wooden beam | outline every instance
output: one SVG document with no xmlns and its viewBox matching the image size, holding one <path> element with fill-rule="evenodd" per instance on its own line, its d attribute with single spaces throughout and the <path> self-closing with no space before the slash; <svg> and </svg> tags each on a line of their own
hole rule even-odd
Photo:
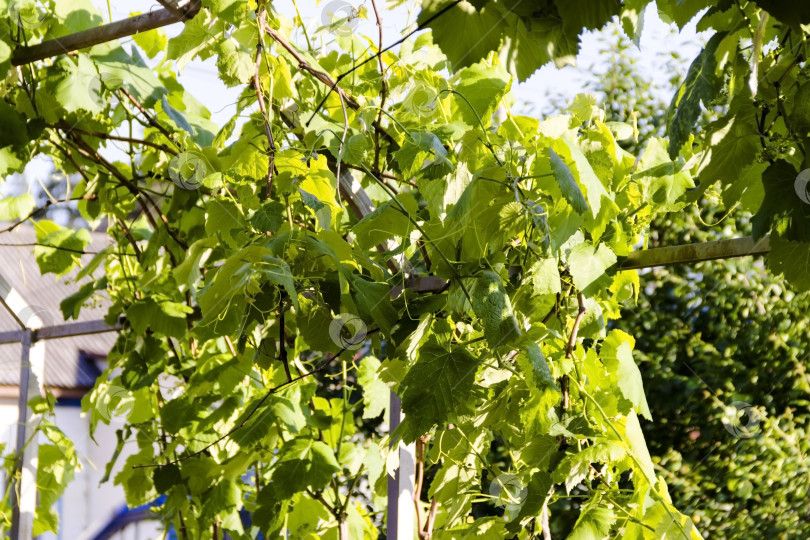
<svg viewBox="0 0 810 540">
<path fill-rule="evenodd" d="M 756 241 L 751 237 L 747 237 L 657 248 L 632 252 L 618 264 L 618 268 L 622 270 L 637 269 L 678 264 L 694 263 L 712 260 L 761 255 L 770 252 L 770 240 L 769 235 Z"/>
<path fill-rule="evenodd" d="M 183 21 L 190 20 L 198 11 L 200 7 L 200 0 L 158 0 L 158 2 L 165 8 L 173 13 L 179 20 Z"/>
<path fill-rule="evenodd" d="M 35 329 L 34 328 L 32 338 L 34 342 L 51 339 L 55 339 L 116 331 L 122 328 L 122 320 L 114 326 L 109 326 L 104 320 L 96 320 L 92 321 L 83 321 L 72 323 L 68 323 Z M 10 331 L 0 332 L 0 344 L 17 343 L 22 342 L 24 334 L 27 330 Z"/>
<path fill-rule="evenodd" d="M 28 305 L 16 289 L 0 274 L 0 302 L 22 330 L 28 327 L 29 321 L 34 326 L 41 325 L 41 322 L 32 309 Z M 25 321 L 20 318 L 27 310 L 31 312 Z M 13 342 L 21 342 L 22 338 L 20 334 Z M 20 331 L 15 331 L 18 335 Z"/>
<path fill-rule="evenodd" d="M 34 337 L 36 341 L 102 333 L 116 331 L 122 329 L 122 320 L 113 326 L 108 325 L 104 320 L 94 320 L 92 321 L 83 321 L 51 326 L 35 330 Z"/>
<path fill-rule="evenodd" d="M 130 18 L 53 39 L 31 46 L 18 48 L 13 51 L 11 61 L 12 65 L 17 66 L 86 48 L 103 43 L 185 20 L 168 9 L 159 9 Z M 185 19 L 192 18 L 200 8 L 199 2 L 190 2 L 189 8 L 185 12 Z"/>
<path fill-rule="evenodd" d="M 415 476 L 416 465 L 415 460 L 415 448 L 413 444 L 407 445 L 398 440 L 397 448 L 392 448 L 391 452 L 398 452 L 399 465 L 395 471 L 394 476 L 388 476 L 387 493 L 388 500 L 386 537 L 391 540 L 411 540 L 415 537 L 416 525 L 416 512 L 414 504 Z M 401 410 L 401 399 L 392 391 L 390 395 L 389 414 L 390 423 L 389 434 L 393 432 L 399 425 L 404 417 Z"/>
</svg>

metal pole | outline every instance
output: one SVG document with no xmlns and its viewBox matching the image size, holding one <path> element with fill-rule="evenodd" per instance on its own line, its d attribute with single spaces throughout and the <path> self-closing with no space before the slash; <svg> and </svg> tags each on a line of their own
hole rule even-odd
<svg viewBox="0 0 810 540">
<path fill-rule="evenodd" d="M 12 520 L 10 539 L 15 540 L 31 540 L 33 536 L 33 526 L 36 503 L 37 442 L 35 438 L 34 427 L 36 417 L 28 406 L 29 394 L 38 392 L 38 385 L 35 378 L 31 376 L 32 357 L 40 357 L 44 360 L 44 344 L 32 343 L 33 330 L 27 329 L 23 331 L 18 403 L 17 454 L 11 492 Z"/>
<path fill-rule="evenodd" d="M 415 471 L 415 448 L 413 444 L 407 445 L 400 442 L 397 450 L 399 454 L 399 466 L 396 471 L 394 477 L 389 476 L 387 494 L 388 501 L 386 537 L 390 540 L 413 540 L 416 528 L 415 523 L 414 491 Z M 400 398 L 391 391 L 389 412 L 390 418 L 390 432 L 393 432 L 400 423 L 403 417 Z"/>
</svg>

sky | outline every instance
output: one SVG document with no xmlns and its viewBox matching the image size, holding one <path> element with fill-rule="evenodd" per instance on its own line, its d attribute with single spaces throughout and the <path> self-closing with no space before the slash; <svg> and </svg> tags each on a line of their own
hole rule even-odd
<svg viewBox="0 0 810 540">
<path fill-rule="evenodd" d="M 690 59 L 697 55 L 707 36 L 695 32 L 696 18 L 678 34 L 672 34 L 670 26 L 660 19 L 653 3 L 645 12 L 644 27 L 638 51 L 640 68 L 663 88 L 671 74 L 662 68 L 661 56 L 677 50 L 683 57 Z M 213 60 L 202 62 L 198 60 L 190 63 L 179 78 L 185 87 L 193 89 L 193 94 L 210 109 L 213 120 L 221 125 L 233 115 L 239 88 L 228 89 L 219 81 Z M 520 111 L 521 104 L 539 104 L 549 93 L 566 95 L 572 98 L 581 91 L 583 80 L 581 71 L 571 67 L 558 69 L 552 64 L 539 69 L 529 80 L 512 87 Z M 312 0 L 298 0 L 298 7 L 310 34 L 329 21 L 328 13 L 341 12 L 342 4 L 365 9 L 368 19 L 360 19 L 352 23 L 353 30 L 376 39 L 377 29 L 369 0 L 323 0 L 318 3 Z M 413 27 L 420 10 L 413 1 L 392 10 L 384 7 L 382 14 L 384 41 L 388 43 L 398 40 L 403 31 Z M 113 20 L 125 18 L 132 12 L 144 12 L 161 7 L 153 0 L 110 0 Z M 598 32 L 588 32 L 582 36 L 581 51 L 577 59 L 578 65 L 584 67 L 599 64 Z M 291 19 L 296 15 L 293 0 L 274 0 L 273 7 L 281 14 Z M 93 0 L 105 21 L 109 21 L 107 0 Z M 176 24 L 163 28 L 169 38 L 182 31 L 182 25 Z M 293 37 L 303 45 L 303 35 L 297 35 Z"/>
<path fill-rule="evenodd" d="M 532 110 L 543 110 L 549 95 L 561 96 L 568 102 L 581 91 L 586 78 L 584 69 L 593 66 L 599 70 L 599 32 L 586 32 L 581 39 L 581 49 L 577 59 L 578 68 L 570 67 L 558 69 L 552 63 L 540 69 L 528 80 L 512 87 L 516 102 L 512 112 L 525 113 Z M 688 59 L 695 57 L 709 36 L 695 32 L 696 18 L 679 33 L 673 33 L 673 26 L 662 22 L 653 3 L 645 10 L 643 33 L 636 53 L 641 72 L 654 81 L 654 88 L 667 88 L 667 81 L 672 74 L 664 67 L 665 56 L 674 51 Z M 240 87 L 227 88 L 218 78 L 214 59 L 206 61 L 194 60 L 187 65 L 179 77 L 180 83 L 208 108 L 215 123 L 222 125 L 235 114 Z M 298 2 L 301 16 L 310 34 L 330 21 L 328 13 L 340 13 L 349 6 L 356 9 L 365 9 L 367 19 L 358 19 L 351 23 L 352 30 L 376 38 L 377 30 L 370 0 L 323 0 L 317 4 L 314 0 L 275 0 L 272 7 L 291 20 L 295 15 L 294 1 Z M 410 0 L 393 9 L 383 8 L 382 13 L 384 41 L 390 43 L 400 38 L 404 31 L 412 29 L 419 12 L 418 5 Z M 133 13 L 144 12 L 162 8 L 155 0 L 90 0 L 98 9 L 105 23 L 127 18 Z M 26 168 L 24 180 L 18 177 L 0 184 L 0 193 L 7 194 L 18 192 L 23 185 L 51 172 L 47 160 L 37 159 Z M 169 38 L 183 31 L 179 23 L 162 28 Z M 304 44 L 303 34 L 299 33 L 292 40 Z M 132 38 L 126 38 L 120 41 L 127 48 Z M 670 96 L 661 96 L 666 102 Z"/>
</svg>

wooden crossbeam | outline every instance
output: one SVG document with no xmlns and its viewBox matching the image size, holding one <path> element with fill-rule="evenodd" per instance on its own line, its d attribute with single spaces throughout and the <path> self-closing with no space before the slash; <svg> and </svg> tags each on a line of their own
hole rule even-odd
<svg viewBox="0 0 810 540">
<path fill-rule="evenodd" d="M 179 20 L 183 21 L 190 20 L 199 11 L 200 5 L 200 0 L 158 0 L 158 2 L 166 9 L 172 12 Z"/>
<path fill-rule="evenodd" d="M 746 237 L 691 244 L 672 246 L 636 251 L 629 254 L 618 266 L 621 270 L 637 269 L 699 262 L 712 260 L 762 255 L 770 252 L 770 237 L 768 235 L 756 241 L 751 237 Z"/>
<path fill-rule="evenodd" d="M 96 45 L 186 20 L 194 17 L 200 8 L 200 0 L 181 0 L 177 2 L 162 0 L 161 4 L 168 7 L 129 18 L 46 41 L 32 46 L 18 48 L 13 51 L 11 61 L 12 65 L 17 66 L 75 51 Z"/>
<path fill-rule="evenodd" d="M 114 326 L 108 326 L 104 320 L 94 320 L 92 321 L 84 321 L 44 327 L 31 330 L 32 340 L 34 342 L 45 340 L 110 332 L 122 329 L 122 320 Z M 29 330 L 20 330 L 0 332 L 0 344 L 15 343 L 22 342 L 24 334 Z"/>
</svg>

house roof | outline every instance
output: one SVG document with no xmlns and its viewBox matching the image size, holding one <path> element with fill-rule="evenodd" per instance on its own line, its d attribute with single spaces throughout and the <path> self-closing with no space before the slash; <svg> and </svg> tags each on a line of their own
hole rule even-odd
<svg viewBox="0 0 810 540">
<path fill-rule="evenodd" d="M 74 282 L 78 269 L 58 279 L 53 274 L 41 275 L 33 253 L 33 246 L 27 245 L 36 242 L 34 228 L 26 224 L 18 227 L 12 231 L 0 234 L 0 273 L 17 291 L 46 326 L 62 324 L 69 321 L 64 320 L 59 305 L 64 298 L 77 291 L 80 285 Z M 102 372 L 96 362 L 104 359 L 116 339 L 116 333 L 106 333 L 49 340 L 45 342 L 45 384 L 53 389 L 74 390 L 84 390 L 93 387 L 96 377 Z M 0 386 L 13 387 L 19 384 L 21 344 L 1 344 L 0 349 Z M 78 321 L 103 320 L 110 302 L 102 301 L 82 307 Z M 0 332 L 18 330 L 19 326 L 4 306 L 0 305 Z M 91 243 L 85 250 L 96 253 L 110 243 L 105 233 L 91 233 Z M 81 260 L 87 264 L 93 255 L 84 255 Z M 23 313 L 17 315 L 24 320 L 31 313 Z"/>
</svg>

